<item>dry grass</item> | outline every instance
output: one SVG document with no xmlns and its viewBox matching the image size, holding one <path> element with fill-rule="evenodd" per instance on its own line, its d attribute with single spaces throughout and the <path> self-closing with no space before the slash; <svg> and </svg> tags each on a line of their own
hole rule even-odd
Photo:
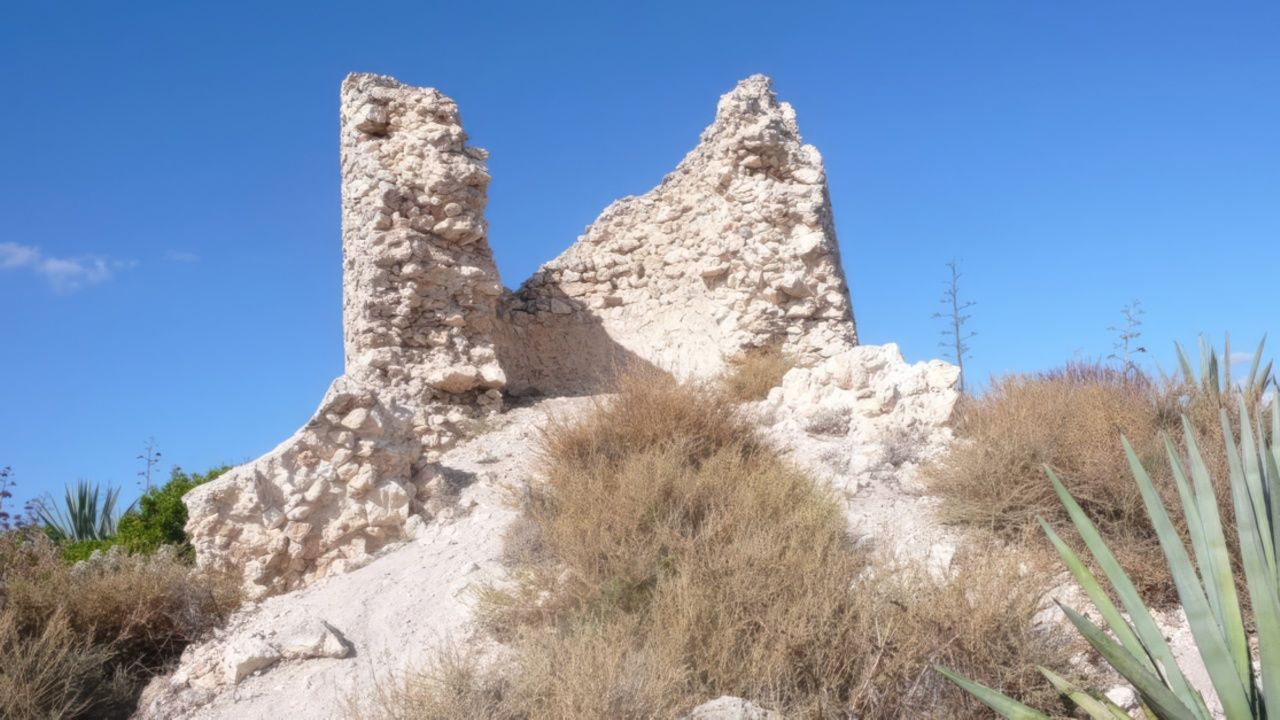
<svg viewBox="0 0 1280 720">
<path fill-rule="evenodd" d="M 1052 467 L 1108 539 L 1122 564 L 1152 602 L 1165 605 L 1176 601 L 1176 591 L 1120 444 L 1122 435 L 1130 440 L 1178 521 L 1181 517 L 1161 433 L 1182 446 L 1181 416 L 1186 413 L 1201 438 L 1199 442 L 1226 508 L 1230 506 L 1217 403 L 1180 385 L 1158 383 L 1146 377 L 1094 365 L 1073 365 L 1058 371 L 1030 376 L 1009 376 L 996 381 L 984 396 L 964 400 L 956 427 L 961 442 L 925 472 L 931 493 L 943 499 L 939 509 L 945 521 L 991 531 L 1003 538 L 1031 544 L 1051 553 L 1035 519 L 1042 516 L 1068 537 L 1075 536 L 1068 519 L 1042 468 Z"/>
<path fill-rule="evenodd" d="M 233 582 L 196 573 L 170 553 L 161 551 L 151 556 L 130 556 L 118 551 L 69 567 L 61 561 L 57 548 L 37 534 L 12 533 L 0 538 L 0 577 L 2 585 L 4 644 L 15 653 L 46 658 L 37 665 L 56 677 L 60 665 L 80 666 L 77 683 L 54 684 L 33 670 L 10 673 L 8 664 L 0 665 L 0 682 L 23 689 L 26 697 L 45 698 L 32 707 L 44 708 L 25 717 L 57 716 L 56 707 L 81 708 L 62 717 L 128 717 L 137 693 L 150 677 L 169 668 L 185 646 L 222 622 L 238 603 L 238 590 Z M 3 717 L 24 717 L 16 711 Z"/>
<path fill-rule="evenodd" d="M 0 717 L 15 720 L 61 719 L 80 717 L 95 705 L 95 698 L 117 693 L 105 671 L 111 652 L 72 630 L 64 614 L 58 613 L 49 618 L 35 635 L 21 632 L 14 612 L 0 612 Z"/>
<path fill-rule="evenodd" d="M 774 345 L 746 352 L 735 359 L 730 360 L 728 370 L 721 379 L 720 383 L 725 395 L 738 402 L 762 400 L 766 398 L 770 390 L 780 384 L 784 375 L 795 366 L 795 359 Z"/>
<path fill-rule="evenodd" d="M 547 484 L 531 489 L 526 502 L 528 521 L 513 538 L 514 582 L 483 594 L 484 622 L 511 652 L 488 661 L 466 654 L 446 655 L 384 696 L 374 716 L 393 718 L 671 718 L 721 694 L 743 696 L 794 717 L 931 718 L 988 717 L 988 713 L 930 669 L 939 661 L 1028 701 L 1051 705 L 1055 694 L 1032 669 L 1037 664 L 1065 667 L 1064 638 L 1032 633 L 1030 618 L 1040 606 L 1043 578 L 1019 569 L 1017 559 L 962 561 L 959 574 L 943 581 L 913 567 L 874 561 L 848 537 L 842 509 L 831 494 L 757 442 L 733 404 L 716 389 L 682 386 L 658 376 L 632 376 L 622 381 L 615 398 L 578 422 L 551 427 L 544 442 Z"/>
</svg>

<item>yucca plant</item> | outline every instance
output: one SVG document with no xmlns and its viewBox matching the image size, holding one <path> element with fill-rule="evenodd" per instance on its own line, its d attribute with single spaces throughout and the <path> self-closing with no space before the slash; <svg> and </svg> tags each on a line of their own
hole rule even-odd
<svg viewBox="0 0 1280 720">
<path fill-rule="evenodd" d="M 1259 416 L 1251 423 L 1249 406 L 1243 395 L 1237 395 L 1240 413 L 1238 444 L 1225 409 L 1219 413 L 1228 456 L 1231 493 L 1260 666 L 1255 670 L 1227 544 L 1210 477 L 1189 421 L 1182 422 L 1187 454 L 1185 461 L 1167 437 L 1164 442 L 1192 545 L 1191 555 L 1181 540 L 1152 481 L 1126 439 L 1123 444 L 1133 474 L 1171 570 L 1192 634 L 1227 719 L 1268 717 L 1266 698 L 1280 699 L 1280 586 L 1276 552 L 1280 539 L 1280 404 L 1271 403 L 1269 439 Z M 1070 608 L 1062 606 L 1064 613 L 1102 657 L 1137 689 L 1148 717 L 1164 720 L 1213 720 L 1204 700 L 1183 674 L 1155 620 L 1094 526 L 1052 470 L 1047 472 L 1083 541 L 1130 618 L 1126 620 L 1089 568 L 1046 522 L 1040 524 L 1075 578 L 1098 610 L 1111 634 Z M 1047 679 L 1091 718 L 1107 720 L 1127 719 L 1129 714 L 1103 697 L 1093 695 L 1041 667 Z M 1049 716 L 943 668 L 938 670 L 1006 718 L 1037 719 Z"/>
<path fill-rule="evenodd" d="M 100 503 L 100 487 L 84 479 L 77 481 L 74 488 L 68 484 L 61 508 L 49 495 L 35 502 L 34 509 L 37 521 L 45 526 L 47 533 L 56 541 L 78 542 L 92 540 L 106 540 L 116 535 L 118 521 L 122 513 L 117 511 L 120 487 L 107 487 Z"/>
</svg>

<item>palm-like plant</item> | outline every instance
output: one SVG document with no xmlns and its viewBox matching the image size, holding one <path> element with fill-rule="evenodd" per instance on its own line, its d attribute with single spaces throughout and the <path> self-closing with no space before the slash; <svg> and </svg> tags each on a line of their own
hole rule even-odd
<svg viewBox="0 0 1280 720">
<path fill-rule="evenodd" d="M 1209 474 L 1189 422 L 1183 421 L 1187 459 L 1182 458 L 1167 437 L 1164 442 L 1193 549 L 1189 554 L 1149 476 L 1126 440 L 1123 447 L 1171 571 L 1196 645 L 1227 719 L 1268 717 L 1267 699 L 1280 704 L 1280 570 L 1277 565 L 1280 527 L 1280 403 L 1270 403 L 1270 439 L 1264 431 L 1261 414 L 1250 421 L 1251 403 L 1240 393 L 1238 443 L 1225 410 L 1219 412 L 1228 458 L 1232 502 L 1256 640 L 1259 667 L 1255 670 L 1222 522 Z M 1135 588 L 1092 523 L 1052 471 L 1049 478 L 1085 544 L 1130 618 L 1125 619 L 1102 585 L 1076 553 L 1042 520 L 1041 525 L 1075 578 L 1097 608 L 1111 634 L 1065 605 L 1063 612 L 1101 656 L 1137 689 L 1148 717 L 1164 720 L 1213 720 L 1204 700 L 1179 668 L 1165 638 Z M 1007 719 L 1048 719 L 1047 715 L 943 668 L 937 669 Z M 1130 716 L 1104 697 L 1094 696 L 1042 667 L 1041 674 L 1094 720 L 1121 720 Z"/>
<path fill-rule="evenodd" d="M 77 481 L 74 488 L 68 484 L 61 508 L 49 495 L 35 502 L 34 509 L 36 517 L 54 540 L 76 542 L 91 540 L 104 540 L 115 536 L 120 515 L 116 508 L 120 491 L 120 487 L 107 487 L 100 503 L 100 487 L 84 479 Z"/>
</svg>

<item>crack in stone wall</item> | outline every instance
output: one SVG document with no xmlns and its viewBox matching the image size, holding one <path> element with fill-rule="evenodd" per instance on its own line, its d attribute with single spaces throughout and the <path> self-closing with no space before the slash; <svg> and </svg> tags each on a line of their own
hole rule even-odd
<svg viewBox="0 0 1280 720">
<path fill-rule="evenodd" d="M 751 348 L 777 344 L 806 362 L 818 362 L 856 346 L 856 331 L 839 257 L 822 162 L 816 148 L 802 144 L 791 106 L 777 101 L 766 77 L 753 75 L 720 100 L 715 120 L 679 166 L 648 194 L 618 200 L 561 256 L 546 264 L 515 292 L 503 291 L 487 239 L 487 152 L 468 145 L 456 104 L 436 90 L 406 86 L 388 77 L 353 73 L 341 88 L 344 368 L 307 424 L 273 451 L 186 495 L 190 533 L 200 565 L 240 570 L 251 597 L 282 592 L 362 562 L 384 545 L 410 537 L 440 510 L 445 482 L 439 459 L 475 421 L 501 409 L 504 393 L 598 393 L 621 368 L 645 363 L 685 377 L 713 375 L 731 357 Z"/>
</svg>

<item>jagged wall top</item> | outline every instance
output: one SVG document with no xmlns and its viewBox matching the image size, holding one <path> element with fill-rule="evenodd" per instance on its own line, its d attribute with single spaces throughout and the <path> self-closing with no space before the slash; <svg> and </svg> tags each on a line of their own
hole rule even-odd
<svg viewBox="0 0 1280 720">
<path fill-rule="evenodd" d="M 856 345 L 856 330 L 838 252 L 824 171 L 819 151 L 801 141 L 792 106 L 778 101 L 767 78 L 758 74 L 743 81 L 720 99 L 715 120 L 701 135 L 701 141 L 657 187 L 640 197 L 626 197 L 611 204 L 570 249 L 541 269 L 500 306 L 513 334 L 502 360 L 513 390 L 535 389 L 547 392 L 591 390 L 617 365 L 640 360 L 685 376 L 714 374 L 727 359 L 748 349 L 777 343 L 803 359 L 827 357 Z"/>
</svg>

